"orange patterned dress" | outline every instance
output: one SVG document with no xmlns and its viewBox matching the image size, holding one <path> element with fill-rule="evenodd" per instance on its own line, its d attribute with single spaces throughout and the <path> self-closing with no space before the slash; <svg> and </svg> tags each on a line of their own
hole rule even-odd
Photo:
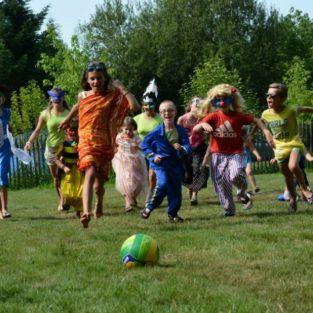
<svg viewBox="0 0 313 313">
<path fill-rule="evenodd" d="M 79 103 L 79 132 L 79 143 L 78 147 L 79 159 L 79 169 L 83 171 L 90 166 L 95 166 L 98 175 L 106 180 L 108 179 L 110 163 L 114 155 L 115 141 L 117 134 L 129 109 L 129 105 L 127 100 L 118 89 L 108 91 L 103 94 L 92 94 L 83 99 Z"/>
</svg>

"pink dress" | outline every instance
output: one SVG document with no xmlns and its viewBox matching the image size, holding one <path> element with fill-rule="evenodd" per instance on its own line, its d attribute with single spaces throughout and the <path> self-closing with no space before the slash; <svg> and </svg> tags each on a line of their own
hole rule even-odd
<svg viewBox="0 0 313 313">
<path fill-rule="evenodd" d="M 116 144 L 118 145 L 118 149 L 112 161 L 112 165 L 116 175 L 115 185 L 117 190 L 126 197 L 129 203 L 134 203 L 134 202 L 139 194 L 145 195 L 147 189 L 148 179 L 148 175 L 145 160 L 139 148 L 141 141 L 139 137 L 135 136 L 132 138 L 128 138 L 119 133 L 116 138 Z"/>
</svg>

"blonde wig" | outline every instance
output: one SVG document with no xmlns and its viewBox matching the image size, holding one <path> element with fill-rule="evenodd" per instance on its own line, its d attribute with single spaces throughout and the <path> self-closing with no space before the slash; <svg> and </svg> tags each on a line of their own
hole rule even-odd
<svg viewBox="0 0 313 313">
<path fill-rule="evenodd" d="M 239 92 L 235 87 L 228 84 L 219 84 L 210 89 L 207 94 L 207 98 L 206 98 L 201 106 L 199 114 L 200 117 L 204 117 L 206 115 L 210 112 L 212 108 L 212 104 L 211 101 L 216 98 L 222 98 L 228 96 L 232 96 L 233 98 L 233 104 L 229 107 L 233 111 L 237 111 L 237 112 L 244 108 L 244 100 Z"/>
</svg>

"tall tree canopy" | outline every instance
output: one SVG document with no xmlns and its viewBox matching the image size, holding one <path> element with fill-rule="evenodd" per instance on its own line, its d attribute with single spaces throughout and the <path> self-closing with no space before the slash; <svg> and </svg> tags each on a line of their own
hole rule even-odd
<svg viewBox="0 0 313 313">
<path fill-rule="evenodd" d="M 45 34 L 39 32 L 47 13 L 48 7 L 45 7 L 39 14 L 34 14 L 29 7 L 29 0 L 4 0 L 0 2 L 0 84 L 5 85 L 10 92 L 24 86 L 32 79 L 41 80 L 42 77 L 40 71 L 35 67 L 42 50 L 47 49 L 46 43 L 44 39 Z"/>
</svg>

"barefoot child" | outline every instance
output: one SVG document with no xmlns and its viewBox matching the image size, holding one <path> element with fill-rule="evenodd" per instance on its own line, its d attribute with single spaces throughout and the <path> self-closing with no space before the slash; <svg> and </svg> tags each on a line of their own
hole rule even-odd
<svg viewBox="0 0 313 313">
<path fill-rule="evenodd" d="M 297 211 L 296 192 L 294 182 L 294 175 L 298 183 L 301 191 L 308 203 L 313 203 L 313 194 L 308 188 L 305 182 L 303 174 L 299 166 L 299 161 L 301 153 L 304 153 L 308 160 L 312 162 L 312 156 L 306 149 L 298 134 L 297 114 L 302 113 L 313 113 L 313 107 L 301 107 L 293 108 L 286 105 L 284 103 L 287 98 L 288 94 L 287 86 L 281 83 L 274 83 L 269 85 L 268 91 L 266 96 L 268 107 L 269 108 L 262 113 L 262 118 L 268 125 L 273 135 L 276 148 L 274 150 L 275 158 L 279 166 L 280 170 L 284 176 L 286 185 L 290 195 L 290 205 L 288 210 L 291 214 Z"/>
<path fill-rule="evenodd" d="M 140 151 L 140 145 L 141 141 L 139 137 L 133 133 L 137 130 L 137 125 L 133 118 L 129 117 L 126 117 L 122 126 L 122 132 L 116 136 L 117 152 L 112 161 L 112 165 L 116 175 L 115 185 L 117 190 L 125 197 L 125 213 L 132 212 L 137 204 L 137 198 L 141 192 L 144 195 L 147 187 L 148 175 L 145 160 Z"/>
<path fill-rule="evenodd" d="M 184 174 L 184 170 L 182 158 L 184 154 L 190 154 L 192 151 L 186 131 L 180 126 L 174 123 L 177 112 L 175 105 L 172 101 L 167 100 L 160 103 L 160 112 L 163 122 L 147 135 L 143 141 L 141 147 L 146 157 L 149 157 L 150 167 L 156 172 L 156 185 L 152 192 L 149 196 L 145 208 L 140 212 L 143 219 L 148 219 L 152 211 L 162 203 L 163 199 L 167 196 L 168 202 L 167 214 L 170 222 L 183 222 L 183 218 L 178 215 L 182 200 L 182 182 Z"/>
<path fill-rule="evenodd" d="M 78 153 L 77 149 L 78 143 L 78 121 L 74 118 L 70 123 L 69 128 L 66 129 L 66 135 L 62 150 L 59 153 L 55 161 L 56 164 L 61 172 L 59 176 L 60 186 L 60 191 L 63 197 L 64 206 L 69 209 L 71 205 L 76 212 L 76 214 L 79 218 L 82 211 L 82 191 L 83 187 L 84 177 L 83 173 L 78 169 Z"/>
<path fill-rule="evenodd" d="M 103 216 L 102 207 L 102 201 L 104 193 L 104 182 L 108 179 L 111 160 L 113 159 L 114 155 L 116 135 L 126 115 L 129 110 L 137 111 L 140 108 L 134 96 L 118 81 L 112 81 L 103 62 L 91 62 L 86 68 L 83 74 L 82 81 L 82 86 L 84 91 L 79 98 L 79 102 L 72 108 L 68 118 L 60 125 L 63 129 L 74 116 L 78 115 L 79 121 L 79 143 L 78 147 L 79 159 L 79 169 L 85 173 L 85 178 L 83 188 L 83 214 L 81 218 L 81 222 L 84 228 L 88 227 L 92 203 L 93 189 L 97 197 L 97 205 L 93 215 L 97 218 Z"/>
<path fill-rule="evenodd" d="M 238 195 L 245 210 L 251 209 L 253 205 L 250 196 L 247 192 L 247 186 L 244 163 L 242 129 L 244 125 L 255 123 L 262 129 L 268 141 L 272 143 L 271 135 L 261 121 L 250 114 L 239 112 L 243 104 L 243 100 L 237 89 L 227 84 L 220 84 L 209 90 L 207 98 L 203 105 L 207 107 L 214 106 L 216 111 L 207 115 L 193 130 L 196 132 L 206 131 L 211 133 L 210 140 L 210 159 L 211 175 L 215 190 L 224 209 L 224 215 L 227 217 L 235 215 L 235 206 L 232 193 L 232 185 L 236 186 L 238 190 Z"/>
</svg>

